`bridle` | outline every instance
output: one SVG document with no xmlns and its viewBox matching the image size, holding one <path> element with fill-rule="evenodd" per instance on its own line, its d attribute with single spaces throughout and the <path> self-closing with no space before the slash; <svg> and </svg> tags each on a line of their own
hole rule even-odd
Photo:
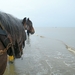
<svg viewBox="0 0 75 75">
<path fill-rule="evenodd" d="M 28 24 L 28 20 L 26 20 L 26 25 L 25 29 L 30 31 L 32 27 L 33 26 Z"/>
</svg>

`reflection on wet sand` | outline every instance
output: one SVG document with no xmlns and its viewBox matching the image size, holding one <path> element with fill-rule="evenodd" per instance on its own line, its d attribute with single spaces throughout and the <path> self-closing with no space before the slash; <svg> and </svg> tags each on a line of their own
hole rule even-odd
<svg viewBox="0 0 75 75">
<path fill-rule="evenodd" d="M 4 74 L 5 75 L 19 75 L 17 71 L 16 73 L 16 70 L 15 63 L 9 63 L 8 61 L 7 65 L 6 70 Z"/>
<path fill-rule="evenodd" d="M 30 47 L 31 45 L 31 40 L 29 36 L 26 41 L 26 45 Z"/>
<path fill-rule="evenodd" d="M 26 41 L 26 44 L 30 44 L 30 37 L 28 37 Z"/>
</svg>

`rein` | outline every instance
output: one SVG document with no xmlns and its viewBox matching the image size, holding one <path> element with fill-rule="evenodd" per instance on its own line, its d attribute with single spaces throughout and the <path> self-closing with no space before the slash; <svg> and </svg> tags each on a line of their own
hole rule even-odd
<svg viewBox="0 0 75 75">
<path fill-rule="evenodd" d="M 0 51 L 0 55 L 3 55 L 6 51 L 7 53 L 7 51 L 12 45 L 12 43 L 9 43 L 5 49 L 1 50 Z"/>
</svg>

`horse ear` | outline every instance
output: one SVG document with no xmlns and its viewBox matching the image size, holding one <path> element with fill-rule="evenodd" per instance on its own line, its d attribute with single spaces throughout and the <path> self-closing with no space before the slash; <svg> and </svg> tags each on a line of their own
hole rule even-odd
<svg viewBox="0 0 75 75">
<path fill-rule="evenodd" d="M 22 21 L 23 26 L 26 21 L 26 16 Z"/>
<path fill-rule="evenodd" d="M 28 19 L 29 21 L 29 18 Z"/>
</svg>

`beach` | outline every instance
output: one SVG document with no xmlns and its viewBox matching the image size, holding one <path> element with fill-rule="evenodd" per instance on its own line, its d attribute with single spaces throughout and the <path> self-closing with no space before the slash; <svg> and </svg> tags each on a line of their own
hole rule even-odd
<svg viewBox="0 0 75 75">
<path fill-rule="evenodd" d="M 29 36 L 31 37 L 27 38 L 25 48 L 23 50 L 23 54 L 21 58 L 19 59 L 15 59 L 14 63 L 9 63 L 8 61 L 7 65 L 6 70 L 4 75 L 75 75 L 75 28 L 71 27 L 67 27 L 63 28 L 59 27 L 60 28 L 55 27 L 51 28 L 53 27 L 36 27 L 35 30 L 35 34 Z"/>
</svg>

